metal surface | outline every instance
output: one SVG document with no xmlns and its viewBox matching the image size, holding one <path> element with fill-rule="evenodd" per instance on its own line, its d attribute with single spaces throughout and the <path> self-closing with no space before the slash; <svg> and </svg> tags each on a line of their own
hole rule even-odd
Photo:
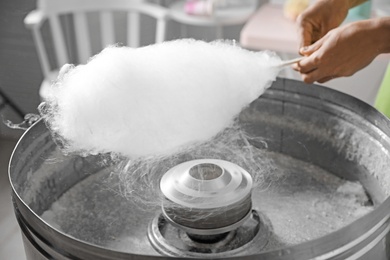
<svg viewBox="0 0 390 260">
<path fill-rule="evenodd" d="M 160 188 L 164 197 L 162 204 L 162 214 L 158 214 L 148 229 L 148 238 L 155 249 L 165 255 L 175 256 L 200 257 L 207 255 L 207 257 L 220 257 L 232 256 L 238 253 L 242 253 L 251 244 L 260 249 L 267 244 L 269 231 L 267 226 L 261 222 L 259 214 L 252 209 L 251 191 L 253 182 L 250 174 L 237 165 L 227 161 L 212 159 L 201 159 L 188 161 L 175 166 L 163 175 L 160 182 Z"/>
<path fill-rule="evenodd" d="M 390 124 L 388 119 L 363 102 L 333 90 L 289 80 L 278 79 L 269 90 L 240 114 L 239 121 L 246 135 L 257 137 L 250 139 L 250 143 L 272 162 L 270 173 L 263 178 L 264 185 L 256 187 L 252 192 L 253 209 L 260 213 L 264 226 L 269 232 L 266 245 L 253 243 L 237 254 L 225 254 L 222 259 L 380 259 L 389 259 L 390 177 Z M 160 206 L 144 209 L 132 201 L 119 196 L 111 189 L 117 180 L 110 178 L 114 165 L 101 162 L 102 158 L 91 157 L 63 156 L 56 147 L 43 122 L 39 121 L 26 132 L 19 142 L 11 158 L 9 170 L 16 216 L 21 227 L 28 259 L 171 259 L 171 256 L 164 256 L 150 244 L 147 233 L 150 224 L 161 211 Z M 363 200 L 362 207 L 372 209 L 361 217 L 348 215 L 348 204 L 357 202 L 357 198 L 333 208 L 346 197 L 337 190 L 347 181 L 360 181 L 369 196 L 369 200 Z M 341 220 L 343 226 L 333 225 L 325 233 L 310 233 L 322 231 L 317 221 Z M 57 211 L 55 222 L 50 221 L 50 209 Z M 329 174 L 340 177 L 337 181 L 327 182 Z M 327 204 L 316 198 L 317 195 L 332 200 Z M 194 258 L 219 258 L 218 256 L 206 254 Z M 304 210 L 312 208 L 314 212 L 310 215 Z M 320 214 L 326 207 L 330 207 L 326 214 Z M 181 257 L 189 257 L 182 252 Z M 298 239 L 292 235 L 300 235 Z"/>
<path fill-rule="evenodd" d="M 263 249 L 267 244 L 270 233 L 269 226 L 265 224 L 265 219 L 253 210 L 243 222 L 235 229 L 229 232 L 223 233 L 218 236 L 214 235 L 200 236 L 194 237 L 189 234 L 182 228 L 171 225 L 162 214 L 158 215 L 153 221 L 149 228 L 148 233 L 149 239 L 154 248 L 163 255 L 178 257 L 183 257 L 200 258 L 204 257 L 211 258 L 223 258 L 246 254 L 254 247 L 259 251 Z"/>
<path fill-rule="evenodd" d="M 192 234 L 207 235 L 218 234 L 230 231 L 237 228 L 249 215 L 252 205 L 251 201 L 252 179 L 249 173 L 237 165 L 227 161 L 211 159 L 202 159 L 182 163 L 169 170 L 161 179 L 160 187 L 165 199 L 162 206 L 163 214 L 172 224 L 176 225 Z"/>
</svg>

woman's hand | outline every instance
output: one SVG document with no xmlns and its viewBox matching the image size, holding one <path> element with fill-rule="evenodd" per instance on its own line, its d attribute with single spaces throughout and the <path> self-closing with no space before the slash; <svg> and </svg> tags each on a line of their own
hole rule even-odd
<svg viewBox="0 0 390 260">
<path fill-rule="evenodd" d="M 350 7 L 350 3 L 349 0 L 319 0 L 308 8 L 299 16 L 297 20 L 298 26 L 298 35 L 300 39 L 300 48 L 310 45 L 317 41 L 328 33 L 332 29 L 336 28 L 343 22 L 347 15 Z"/>
<path fill-rule="evenodd" d="M 372 19 L 353 23 L 331 30 L 323 37 L 311 45 L 301 49 L 301 54 L 307 57 L 292 67 L 300 72 L 304 82 L 308 83 L 312 83 L 316 81 L 322 83 L 337 77 L 350 76 L 370 63 L 376 56 L 384 51 L 383 46 L 383 42 L 385 38 L 381 29 L 381 24 L 380 19 Z"/>
</svg>

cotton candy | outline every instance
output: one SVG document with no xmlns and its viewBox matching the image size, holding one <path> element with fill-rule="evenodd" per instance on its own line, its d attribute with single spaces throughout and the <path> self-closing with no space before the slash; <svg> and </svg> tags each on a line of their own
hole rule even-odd
<svg viewBox="0 0 390 260">
<path fill-rule="evenodd" d="M 45 102 L 40 108 L 41 114 L 54 136 L 63 146 L 66 152 L 81 152 L 85 154 L 110 153 L 120 154 L 132 158 L 148 156 L 162 156 L 171 154 L 196 143 L 205 142 L 233 123 L 234 119 L 240 111 L 261 95 L 276 77 L 279 71 L 275 67 L 281 60 L 272 52 L 251 52 L 228 42 L 207 42 L 186 39 L 173 41 L 137 48 L 111 46 L 92 58 L 86 65 L 68 66 L 63 67 L 57 80 L 53 85 Z"/>
</svg>

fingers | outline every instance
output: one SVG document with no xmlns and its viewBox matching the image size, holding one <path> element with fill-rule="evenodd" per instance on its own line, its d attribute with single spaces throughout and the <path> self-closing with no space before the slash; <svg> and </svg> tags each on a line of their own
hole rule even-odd
<svg viewBox="0 0 390 260">
<path fill-rule="evenodd" d="M 292 68 L 297 71 L 301 73 L 302 75 L 304 74 L 308 74 L 318 69 L 318 59 L 317 59 L 314 54 L 313 56 L 309 56 L 305 58 L 298 63 L 293 65 Z"/>
<path fill-rule="evenodd" d="M 336 77 L 334 76 L 323 76 L 325 75 L 321 72 L 322 71 L 318 69 L 316 70 L 315 70 L 310 73 L 306 74 L 302 74 L 302 80 L 306 83 L 312 84 L 312 83 L 316 82 L 320 83 L 324 83 Z"/>
<path fill-rule="evenodd" d="M 298 63 L 298 71 L 301 73 L 306 74 L 311 72 L 317 69 L 318 67 L 318 60 L 311 56 L 309 56 Z"/>
<path fill-rule="evenodd" d="M 324 70 L 324 68 L 321 69 L 319 66 L 321 65 L 321 52 L 322 54 L 321 48 L 326 41 L 328 37 L 326 34 L 325 36 L 316 41 L 315 43 L 300 47 L 299 53 L 306 57 L 296 64 L 292 65 L 292 68 L 297 71 L 300 72 L 302 79 L 305 83 L 313 83 L 316 81 L 323 83 L 335 77 L 328 75 Z M 309 35 L 313 36 L 312 34 Z"/>
<path fill-rule="evenodd" d="M 311 44 L 313 39 L 312 35 L 313 31 L 313 28 L 311 24 L 307 22 L 302 22 L 300 18 L 298 18 L 300 24 L 298 28 L 298 35 L 300 40 L 300 44 L 299 45 L 300 49 Z M 301 54 L 303 55 L 302 52 Z"/>
<path fill-rule="evenodd" d="M 307 74 L 317 69 L 319 65 L 320 61 L 320 55 L 318 51 L 322 46 L 324 41 L 325 36 L 312 45 L 303 47 L 301 49 L 301 53 L 307 58 L 305 58 L 298 63 L 293 66 L 293 70 L 294 69 L 302 74 Z"/>
<path fill-rule="evenodd" d="M 301 75 L 302 80 L 306 83 L 312 83 L 316 80 L 315 79 L 317 67 L 315 66 L 311 63 L 309 63 L 309 67 L 307 64 L 303 69 L 301 66 L 302 61 L 305 65 L 306 60 L 310 58 L 309 57 L 304 59 L 298 63 L 291 65 L 292 68 L 300 73 Z M 313 65 L 310 65 L 311 64 Z"/>
<path fill-rule="evenodd" d="M 299 63 L 298 65 L 294 64 L 295 67 L 294 69 L 300 72 L 302 80 L 306 83 L 308 83 L 310 84 L 315 82 L 322 83 L 326 82 L 335 78 L 339 76 L 335 75 L 332 74 L 334 73 L 331 74 L 326 71 L 324 71 L 324 69 L 316 67 L 312 68 L 312 69 L 307 71 L 303 71 L 299 66 Z M 296 69 L 296 66 L 297 67 L 299 68 Z M 304 61 L 303 59 L 302 63 Z"/>
<path fill-rule="evenodd" d="M 310 55 L 319 49 L 322 45 L 324 41 L 326 36 L 325 36 L 314 43 L 310 45 L 306 45 L 300 48 L 299 52 L 304 56 L 308 56 Z"/>
<path fill-rule="evenodd" d="M 328 76 L 323 78 L 315 81 L 319 82 L 317 83 L 324 83 L 337 77 L 335 76 Z"/>
<path fill-rule="evenodd" d="M 329 73 L 328 67 L 325 65 L 321 65 L 320 58 L 319 59 L 317 53 L 314 53 L 310 56 L 306 57 L 298 63 L 292 65 L 292 68 L 300 73 L 301 75 L 302 80 L 306 83 L 313 83 L 317 81 L 317 82 L 322 83 L 326 82 L 336 77 L 335 75 Z"/>
<path fill-rule="evenodd" d="M 317 72 L 316 74 L 317 70 L 316 70 L 312 71 L 313 72 L 307 74 L 303 74 L 301 73 L 302 80 L 306 83 L 311 84 L 315 82 L 317 77 L 316 77 L 318 73 Z"/>
</svg>

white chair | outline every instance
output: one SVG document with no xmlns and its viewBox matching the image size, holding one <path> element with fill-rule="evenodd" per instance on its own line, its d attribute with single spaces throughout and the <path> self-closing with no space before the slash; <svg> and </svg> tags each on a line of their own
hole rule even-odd
<svg viewBox="0 0 390 260">
<path fill-rule="evenodd" d="M 118 42 L 115 34 L 116 20 L 114 20 L 114 12 L 125 12 L 127 17 L 123 22 L 127 32 L 126 45 L 137 47 L 139 38 L 138 32 L 139 18 L 140 14 L 152 17 L 156 20 L 156 25 L 155 42 L 161 42 L 165 40 L 166 21 L 168 14 L 167 10 L 163 7 L 153 4 L 132 0 L 38 0 L 37 5 L 37 9 L 30 12 L 26 17 L 24 21 L 26 27 L 32 30 L 33 37 L 37 51 L 39 60 L 43 73 L 44 79 L 40 88 L 40 96 L 43 100 L 45 96 L 45 91 L 57 77 L 59 69 L 66 63 L 75 63 L 70 60 L 70 56 L 77 56 L 77 63 L 81 64 L 87 62 L 90 57 L 97 53 L 92 50 L 92 43 L 96 45 L 96 41 L 91 39 L 92 34 L 91 29 L 91 24 L 88 20 L 89 15 L 96 13 L 99 21 L 92 33 L 100 32 L 101 45 L 98 52 L 107 46 Z M 50 39 L 42 29 L 48 23 L 52 40 L 52 44 L 50 44 Z M 73 52 L 69 35 L 72 34 L 75 40 L 73 44 Z M 68 30 L 64 30 L 64 16 L 67 20 Z M 52 56 L 50 54 L 54 52 Z"/>
<path fill-rule="evenodd" d="M 177 22 L 181 24 L 181 37 L 187 37 L 187 33 L 186 26 L 188 25 L 192 26 L 209 27 L 215 27 L 216 31 L 216 39 L 223 39 L 223 26 L 239 25 L 244 24 L 256 10 L 258 4 L 258 0 L 253 0 L 251 5 L 245 6 L 241 8 L 236 8 L 224 10 L 220 10 L 216 11 L 211 16 L 203 15 L 190 15 L 186 13 L 184 7 L 185 1 L 180 1 L 174 2 L 169 6 L 170 14 L 170 19 Z"/>
</svg>

